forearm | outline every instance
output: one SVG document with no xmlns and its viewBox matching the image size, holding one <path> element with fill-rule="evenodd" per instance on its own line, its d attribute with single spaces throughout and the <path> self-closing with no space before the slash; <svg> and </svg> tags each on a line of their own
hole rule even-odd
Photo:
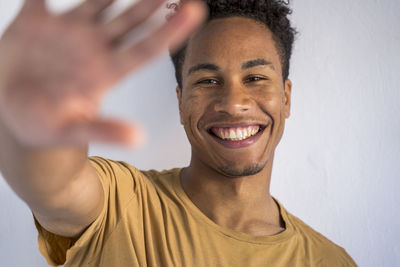
<svg viewBox="0 0 400 267">
<path fill-rule="evenodd" d="M 17 194 L 21 198 L 30 206 L 32 210 L 49 210 L 60 204 L 55 201 L 60 194 L 68 187 L 85 167 L 87 163 L 87 146 L 35 148 L 26 146 L 17 140 L 0 120 L 0 170 L 3 176 L 10 186 Z"/>
</svg>

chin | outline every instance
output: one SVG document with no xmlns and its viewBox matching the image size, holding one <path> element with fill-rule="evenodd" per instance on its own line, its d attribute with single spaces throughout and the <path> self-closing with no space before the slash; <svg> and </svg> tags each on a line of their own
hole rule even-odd
<svg viewBox="0 0 400 267">
<path fill-rule="evenodd" d="M 219 167 L 219 172 L 228 177 L 233 178 L 238 178 L 255 175 L 259 173 L 264 169 L 266 164 L 255 163 L 246 166 L 240 167 L 235 166 L 235 164 L 229 164 L 220 168 Z"/>
</svg>

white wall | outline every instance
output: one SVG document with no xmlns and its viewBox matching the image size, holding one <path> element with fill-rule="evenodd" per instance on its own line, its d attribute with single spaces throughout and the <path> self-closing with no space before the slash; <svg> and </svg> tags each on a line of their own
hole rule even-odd
<svg viewBox="0 0 400 267">
<path fill-rule="evenodd" d="M 400 235 L 399 193 L 400 149 L 400 95 L 399 90 L 400 51 L 400 32 L 399 28 L 400 0 L 352 0 L 323 1 L 319 0 L 293 1 L 293 21 L 300 32 L 292 60 L 291 78 L 294 84 L 292 116 L 287 123 L 286 131 L 276 156 L 271 192 L 293 213 L 335 242 L 346 248 L 360 266 L 372 267 L 383 266 L 400 266 L 400 246 L 398 242 Z M 141 168 L 153 168 L 160 169 L 187 165 L 191 149 L 179 124 L 172 66 L 166 55 L 163 58 L 123 82 L 116 91 L 111 92 L 105 102 L 103 110 L 104 114 L 121 116 L 144 123 L 150 135 L 149 145 L 141 151 L 133 151 L 112 147 L 95 146 L 90 150 L 92 154 L 128 161 Z M 9 189 L 2 178 L 0 180 L 0 265 L 8 267 L 21 266 L 47 266 L 37 250 L 36 235 L 29 210 Z M 2 1 L 0 3 L 0 27 L 4 28 L 14 15 L 21 1 Z M 58 8 L 78 1 L 51 1 Z"/>
</svg>

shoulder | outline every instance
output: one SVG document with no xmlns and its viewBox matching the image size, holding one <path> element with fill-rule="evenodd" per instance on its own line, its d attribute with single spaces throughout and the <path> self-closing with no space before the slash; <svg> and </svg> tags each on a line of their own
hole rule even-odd
<svg viewBox="0 0 400 267">
<path fill-rule="evenodd" d="M 97 157 L 89 157 L 90 161 L 98 176 L 101 182 L 106 196 L 111 200 L 118 199 L 119 201 L 123 200 L 121 204 L 126 204 L 135 194 L 137 190 L 138 184 L 141 179 L 141 173 L 135 168 L 129 164 L 125 162 L 112 160 L 96 156 Z"/>
<path fill-rule="evenodd" d="M 136 168 L 129 164 L 125 162 L 112 160 L 96 156 L 92 156 L 94 157 L 89 157 L 89 159 L 97 173 L 102 180 L 112 180 L 116 179 L 121 181 L 121 182 L 125 180 L 129 181 L 138 176 L 140 176 L 140 172 Z"/>
<path fill-rule="evenodd" d="M 120 188 L 120 191 L 132 195 L 134 193 L 140 194 L 146 191 L 151 192 L 155 191 L 162 192 L 173 192 L 178 180 L 180 171 L 181 169 L 177 168 L 173 169 L 160 171 L 154 170 L 140 170 L 126 162 L 107 159 L 100 157 L 89 157 L 92 164 L 99 176 L 104 186 L 105 185 L 112 188 Z"/>
<path fill-rule="evenodd" d="M 349 255 L 345 250 L 345 249 L 336 244 L 323 235 L 312 228 L 304 222 L 297 217 L 286 211 L 285 210 L 288 219 L 295 231 L 298 241 L 302 244 L 302 248 L 307 257 L 312 262 L 316 264 L 316 266 L 357 266 L 353 259 Z"/>
<path fill-rule="evenodd" d="M 176 189 L 178 186 L 180 173 L 181 169 L 179 168 L 175 168 L 173 169 L 160 171 L 154 170 L 141 171 L 142 174 L 145 179 L 150 183 L 151 183 L 155 190 L 159 191 L 159 193 L 165 195 L 165 194 L 169 196 L 169 198 L 175 198 L 176 194 L 177 194 Z"/>
<path fill-rule="evenodd" d="M 173 169 L 165 170 L 161 171 L 153 170 L 142 170 L 141 173 L 148 179 L 154 182 L 155 183 L 168 183 L 173 182 L 174 178 L 177 178 L 175 177 L 179 176 L 181 169 L 179 168 L 175 168 Z"/>
<path fill-rule="evenodd" d="M 125 184 L 131 184 L 135 187 L 137 183 L 141 183 L 144 178 L 147 178 L 145 174 L 141 171 L 132 165 L 126 162 L 122 161 L 118 161 L 96 156 L 91 156 L 93 157 L 89 157 L 91 163 L 93 167 L 96 171 L 100 179 L 104 182 L 110 183 Z"/>
</svg>

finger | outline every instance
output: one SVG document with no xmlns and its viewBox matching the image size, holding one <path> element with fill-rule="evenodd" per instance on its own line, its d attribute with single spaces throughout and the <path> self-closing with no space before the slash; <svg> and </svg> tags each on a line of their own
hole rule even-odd
<svg viewBox="0 0 400 267">
<path fill-rule="evenodd" d="M 143 64 L 158 55 L 169 47 L 173 49 L 179 45 L 197 28 L 198 28 L 205 18 L 206 11 L 204 4 L 193 0 L 192 2 L 185 4 L 177 14 L 172 17 L 169 21 L 153 34 L 136 44 L 132 47 L 121 52 L 116 55 L 118 64 L 122 69 L 123 72 L 128 72 Z"/>
<path fill-rule="evenodd" d="M 41 11 L 39 10 L 43 11 L 46 10 L 46 1 L 44 0 L 25 0 L 24 3 L 22 10 L 23 11 Z"/>
<path fill-rule="evenodd" d="M 65 14 L 67 16 L 78 17 L 88 19 L 97 19 L 105 9 L 111 5 L 116 0 L 86 0 L 85 2 Z"/>
<path fill-rule="evenodd" d="M 137 126 L 133 126 L 129 124 L 119 121 L 115 120 L 97 120 L 95 121 L 82 123 L 78 123 L 74 125 L 70 125 L 67 130 L 64 131 L 66 140 L 64 140 L 64 143 L 72 143 L 85 144 L 89 142 L 104 143 L 110 144 L 113 143 L 135 147 L 142 146 L 145 141 L 145 136 L 144 131 L 141 127 Z"/>
<path fill-rule="evenodd" d="M 149 18 L 161 5 L 166 0 L 141 0 L 140 2 L 134 5 L 117 17 L 108 23 L 104 27 L 104 33 L 108 36 L 109 40 L 117 40 L 123 38 L 124 35 L 129 32 Z"/>
</svg>

